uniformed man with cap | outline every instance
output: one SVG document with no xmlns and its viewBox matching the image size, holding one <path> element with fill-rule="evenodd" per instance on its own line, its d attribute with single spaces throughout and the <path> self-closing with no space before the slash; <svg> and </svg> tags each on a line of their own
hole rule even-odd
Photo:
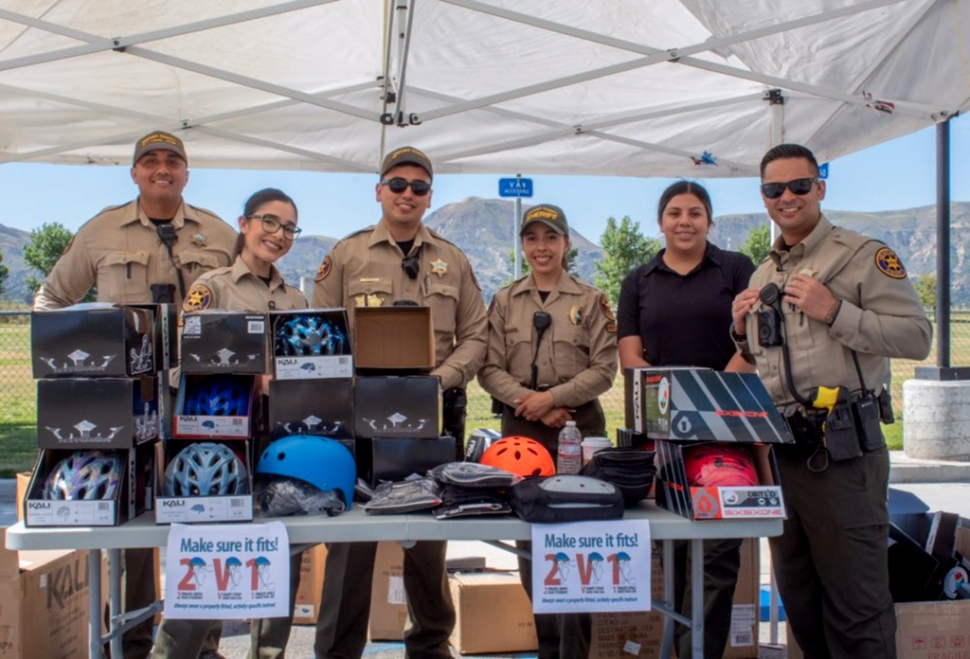
<svg viewBox="0 0 970 659">
<path fill-rule="evenodd" d="M 34 310 L 63 308 L 78 303 L 95 284 L 99 301 L 122 303 L 180 302 L 187 289 L 203 272 L 230 264 L 236 232 L 213 213 L 185 204 L 182 192 L 188 180 L 187 157 L 182 140 L 166 132 L 153 131 L 135 143 L 131 172 L 132 181 L 139 187 L 139 198 L 126 204 L 107 208 L 82 226 L 45 280 L 34 300 Z M 125 567 L 125 608 L 132 611 L 155 602 L 153 550 L 133 549 L 123 552 Z M 149 619 L 124 635 L 124 659 L 146 658 L 151 650 L 153 620 Z M 218 640 L 207 641 L 207 652 L 213 652 Z"/>
<path fill-rule="evenodd" d="M 383 211 L 380 222 L 340 240 L 323 261 L 317 275 L 311 307 L 346 307 L 352 332 L 356 306 L 387 306 L 403 300 L 431 308 L 437 365 L 431 374 L 439 377 L 444 394 L 444 430 L 463 441 L 464 409 L 464 387 L 482 365 L 486 349 L 487 323 L 481 291 L 467 258 L 459 248 L 427 228 L 421 221 L 431 203 L 433 168 L 429 157 L 413 146 L 392 150 L 382 162 L 375 196 Z M 366 645 L 376 542 L 329 544 L 321 607 L 314 648 L 316 657 L 360 658 Z M 405 635 L 406 656 L 415 659 L 450 659 L 449 639 L 455 623 L 455 611 L 450 594 L 445 565 L 446 541 L 421 541 L 404 550 L 404 582 L 412 625 Z M 286 619 L 274 619 L 275 624 L 287 624 Z"/>
<path fill-rule="evenodd" d="M 813 153 L 801 145 L 783 144 L 770 149 L 761 161 L 762 196 L 767 212 L 781 231 L 768 256 L 751 278 L 751 287 L 736 296 L 732 309 L 734 342 L 752 360 L 773 400 L 787 418 L 797 444 L 775 448 L 788 515 L 782 536 L 770 539 L 772 563 L 794 636 L 807 659 L 896 658 L 894 605 L 889 592 L 887 554 L 889 516 L 887 507 L 889 458 L 879 425 L 880 404 L 886 421 L 890 413 L 888 394 L 891 375 L 889 357 L 923 360 L 930 351 L 932 329 L 902 263 L 892 249 L 878 241 L 831 224 L 819 210 L 826 191 Z"/>
<path fill-rule="evenodd" d="M 488 310 L 489 332 L 487 359 L 478 377 L 483 389 L 502 404 L 501 432 L 503 436 L 525 436 L 540 442 L 554 457 L 558 451 L 558 433 L 568 420 L 575 421 L 583 436 L 606 436 L 606 418 L 598 397 L 610 389 L 617 371 L 617 323 L 608 299 L 603 293 L 568 273 L 566 260 L 570 249 L 568 221 L 561 207 L 542 203 L 525 212 L 520 233 L 523 251 L 532 272 L 497 292 Z M 590 614 L 535 615 L 539 659 L 584 658 L 588 655 L 591 635 Z M 531 597 L 532 577 L 531 560 L 519 558 L 520 580 Z M 531 542 L 518 541 L 516 547 L 531 552 Z"/>
</svg>

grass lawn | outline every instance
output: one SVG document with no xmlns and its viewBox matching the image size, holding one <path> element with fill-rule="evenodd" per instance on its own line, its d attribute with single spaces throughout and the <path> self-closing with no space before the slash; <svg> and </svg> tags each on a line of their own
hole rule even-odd
<svg viewBox="0 0 970 659">
<path fill-rule="evenodd" d="M 35 424 L 23 425 L 0 424 L 0 478 L 13 478 L 17 472 L 29 471 L 33 468 L 37 453 L 37 436 Z"/>
</svg>

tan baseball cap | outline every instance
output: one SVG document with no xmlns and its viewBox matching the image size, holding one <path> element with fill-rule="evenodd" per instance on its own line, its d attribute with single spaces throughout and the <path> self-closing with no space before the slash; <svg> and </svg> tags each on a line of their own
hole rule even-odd
<svg viewBox="0 0 970 659">
<path fill-rule="evenodd" d="M 380 169 L 381 176 L 383 176 L 390 170 L 398 165 L 407 164 L 411 164 L 419 166 L 426 170 L 429 176 L 433 178 L 433 168 L 430 160 L 426 154 L 416 148 L 409 146 L 405 146 L 392 151 L 385 156 Z"/>
<path fill-rule="evenodd" d="M 141 157 L 147 153 L 154 150 L 167 150 L 172 152 L 179 156 L 187 163 L 188 160 L 182 140 L 175 136 L 169 133 L 161 131 L 153 131 L 137 141 L 135 145 L 132 164 L 136 164 Z"/>
<path fill-rule="evenodd" d="M 523 218 L 520 232 L 520 236 L 524 234 L 531 224 L 540 223 L 549 227 L 561 235 L 569 237 L 569 229 L 566 217 L 564 212 L 560 207 L 549 204 L 542 204 L 532 207 L 526 212 Z"/>
</svg>

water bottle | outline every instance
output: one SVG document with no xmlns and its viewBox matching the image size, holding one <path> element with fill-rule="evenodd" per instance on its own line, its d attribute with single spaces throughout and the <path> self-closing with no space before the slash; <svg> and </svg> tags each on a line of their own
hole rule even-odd
<svg viewBox="0 0 970 659">
<path fill-rule="evenodd" d="M 557 474 L 579 474 L 582 464 L 582 436 L 574 421 L 567 421 L 565 426 L 561 431 L 558 438 Z"/>
</svg>

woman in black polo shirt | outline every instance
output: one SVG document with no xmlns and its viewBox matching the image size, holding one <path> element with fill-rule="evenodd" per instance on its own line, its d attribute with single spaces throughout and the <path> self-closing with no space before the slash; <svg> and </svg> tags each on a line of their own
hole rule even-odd
<svg viewBox="0 0 970 659">
<path fill-rule="evenodd" d="M 696 366 L 725 371 L 754 372 L 754 367 L 746 363 L 738 352 L 730 336 L 732 302 L 735 296 L 746 288 L 755 268 L 750 259 L 740 253 L 722 250 L 707 241 L 708 232 L 713 223 L 710 197 L 705 188 L 694 182 L 678 181 L 663 191 L 658 206 L 658 222 L 667 244 L 653 260 L 631 272 L 622 284 L 618 307 L 618 344 L 621 367 L 625 368 L 641 366 Z M 733 595 L 740 565 L 740 539 L 704 541 L 705 597 L 704 658 L 722 658 L 730 628 Z M 679 613 L 690 615 L 688 542 L 675 542 L 675 607 Z M 691 656 L 691 637 L 689 627 L 677 625 L 678 657 Z"/>
</svg>

